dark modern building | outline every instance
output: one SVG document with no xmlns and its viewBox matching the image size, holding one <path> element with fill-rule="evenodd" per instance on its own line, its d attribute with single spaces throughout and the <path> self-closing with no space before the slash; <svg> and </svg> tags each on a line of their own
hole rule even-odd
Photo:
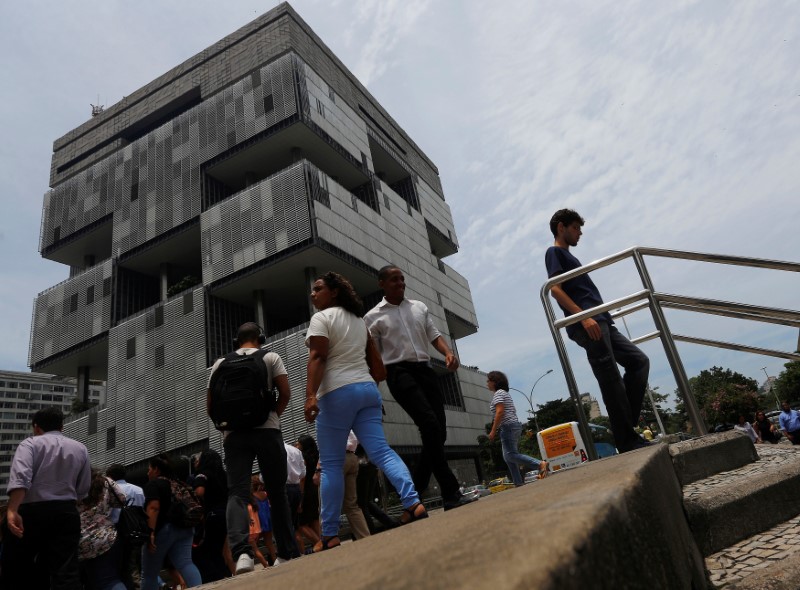
<svg viewBox="0 0 800 590">
<path fill-rule="evenodd" d="M 82 395 L 91 379 L 107 381 L 106 405 L 68 424 L 65 432 L 88 445 L 94 464 L 136 464 L 163 450 L 185 455 L 206 446 L 220 447 L 220 438 L 205 414 L 205 388 L 210 364 L 231 348 L 232 337 L 240 324 L 253 319 L 265 327 L 269 347 L 284 357 L 294 395 L 281 424 L 287 441 L 313 429 L 302 416 L 307 352 L 302 340 L 312 311 L 308 295 L 313 278 L 330 269 L 348 276 L 369 306 L 378 301 L 376 270 L 390 261 L 406 271 L 409 297 L 425 301 L 451 343 L 478 330 L 467 280 L 442 261 L 458 249 L 455 229 L 435 165 L 288 4 L 282 4 L 149 83 L 54 142 L 49 192 L 45 195 L 40 240 L 41 255 L 70 267 L 69 278 L 37 296 L 34 307 L 29 363 L 32 369 L 76 377 Z M 440 385 L 448 403 L 448 450 L 462 481 L 478 478 L 477 437 L 489 419 L 484 376 L 471 368 L 448 374 L 439 360 Z M 385 390 L 387 435 L 391 444 L 409 460 L 419 449 L 419 432 Z"/>
</svg>

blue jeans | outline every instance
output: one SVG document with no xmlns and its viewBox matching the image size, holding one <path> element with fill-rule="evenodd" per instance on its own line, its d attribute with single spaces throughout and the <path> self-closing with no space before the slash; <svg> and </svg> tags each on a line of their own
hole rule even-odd
<svg viewBox="0 0 800 590">
<path fill-rule="evenodd" d="M 344 480 L 343 469 L 348 435 L 351 428 L 364 448 L 371 462 L 383 470 L 386 476 L 398 493 L 404 508 L 409 508 L 420 501 L 414 486 L 409 470 L 397 454 L 391 449 L 386 441 L 382 423 L 382 399 L 376 384 L 372 381 L 346 385 L 323 395 L 318 402 L 320 412 L 317 421 L 317 434 L 322 468 L 321 481 L 322 508 L 321 513 L 322 534 L 327 537 L 337 536 L 344 492 Z"/>
<path fill-rule="evenodd" d="M 200 573 L 191 558 L 193 535 L 193 528 L 177 527 L 167 523 L 156 533 L 155 540 L 156 550 L 152 554 L 147 543 L 142 549 L 142 590 L 158 590 L 158 575 L 163 565 L 165 557 L 169 556 L 171 563 L 179 572 L 189 587 L 198 586 L 202 584 Z"/>
<path fill-rule="evenodd" d="M 609 417 L 617 448 L 621 453 L 631 449 L 640 440 L 634 429 L 640 415 L 649 373 L 649 358 L 626 338 L 612 325 L 604 321 L 598 321 L 603 336 L 597 341 L 591 340 L 581 325 L 571 338 L 585 350 L 592 370 L 598 382 Z M 624 377 L 619 372 L 618 363 L 625 369 Z"/>
<path fill-rule="evenodd" d="M 502 447 L 503 457 L 508 466 L 514 486 L 521 486 L 524 482 L 519 467 L 521 465 L 526 465 L 532 468 L 538 469 L 540 462 L 536 459 L 527 455 L 523 454 L 518 451 L 518 444 L 522 428 L 521 424 L 518 423 L 514 424 L 505 424 L 500 427 L 500 438 Z"/>
</svg>

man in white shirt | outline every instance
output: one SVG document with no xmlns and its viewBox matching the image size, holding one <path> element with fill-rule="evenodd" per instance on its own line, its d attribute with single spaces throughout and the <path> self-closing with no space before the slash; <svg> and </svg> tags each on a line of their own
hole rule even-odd
<svg viewBox="0 0 800 590">
<path fill-rule="evenodd" d="M 403 272 L 392 264 L 380 269 L 378 277 L 380 286 L 384 293 L 384 299 L 365 315 L 364 319 L 378 347 L 387 370 L 387 384 L 392 395 L 419 428 L 422 441 L 422 452 L 413 475 L 414 486 L 420 494 L 428 487 L 431 475 L 435 476 L 440 485 L 445 511 L 470 502 L 459 491 L 459 482 L 448 466 L 445 454 L 446 420 L 443 401 L 435 372 L 431 369 L 428 345 L 432 346 L 445 357 L 446 368 L 453 372 L 459 367 L 459 361 L 433 323 L 426 305 L 422 302 L 404 298 L 405 285 Z"/>
</svg>

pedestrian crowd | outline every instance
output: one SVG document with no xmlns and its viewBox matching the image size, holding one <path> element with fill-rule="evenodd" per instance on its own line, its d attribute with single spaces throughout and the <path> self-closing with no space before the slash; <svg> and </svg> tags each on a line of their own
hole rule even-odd
<svg viewBox="0 0 800 590">
<path fill-rule="evenodd" d="M 289 380 L 282 358 L 265 347 L 266 337 L 261 327 L 251 321 L 241 325 L 235 337 L 236 350 L 213 363 L 206 393 L 208 415 L 223 437 L 224 458 L 211 448 L 194 455 L 189 479 L 179 477 L 169 455 L 162 453 L 148 460 L 147 481 L 141 488 L 127 481 L 125 466 L 114 464 L 103 470 L 92 468 L 86 446 L 63 435 L 63 414 L 56 408 L 41 409 L 32 416 L 33 436 L 21 442 L 14 455 L 8 487 L 9 501 L 0 531 L 0 589 L 157 590 L 164 587 L 186 588 L 255 570 L 256 561 L 265 568 L 340 545 L 340 515 L 346 516 L 355 541 L 378 531 L 376 520 L 385 528 L 405 525 L 429 517 L 420 497 L 434 475 L 441 488 L 443 508 L 448 511 L 474 501 L 464 496 L 445 456 L 446 425 L 444 403 L 428 353 L 429 344 L 444 356 L 446 369 L 455 372 L 460 362 L 434 324 L 425 303 L 405 298 L 405 277 L 400 269 L 390 264 L 379 271 L 378 281 L 385 298 L 367 314 L 359 297 L 346 277 L 332 271 L 313 282 L 310 297 L 315 310 L 304 341 L 309 350 L 304 409 L 305 420 L 316 425 L 316 438 L 302 434 L 293 447 L 284 442 L 279 420 L 290 400 Z M 423 448 L 412 473 L 386 440 L 382 424 L 382 397 L 376 384 L 385 380 L 392 395 L 418 427 Z M 373 503 L 379 468 L 398 493 L 403 512 L 395 520 Z"/>
</svg>

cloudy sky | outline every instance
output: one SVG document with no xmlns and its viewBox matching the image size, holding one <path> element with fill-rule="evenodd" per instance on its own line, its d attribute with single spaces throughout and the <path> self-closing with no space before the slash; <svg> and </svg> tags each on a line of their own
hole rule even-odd
<svg viewBox="0 0 800 590">
<path fill-rule="evenodd" d="M 480 332 L 458 343 L 463 363 L 508 372 L 512 386 L 527 391 L 544 371 L 555 369 L 536 386 L 534 403 L 568 395 L 539 297 L 545 249 L 553 242 L 546 223 L 555 209 L 575 207 L 588 221 L 574 254 L 585 263 L 639 245 L 799 262 L 800 157 L 800 8 L 793 2 L 576 2 L 433 0 L 366 1 L 296 0 L 291 4 L 439 167 L 446 197 L 454 214 L 461 250 L 446 261 L 469 279 L 480 324 Z M 171 0 L 57 2 L 30 0 L 0 4 L 0 135 L 0 199 L 0 274 L 0 369 L 26 370 L 32 303 L 36 294 L 67 277 L 67 269 L 38 256 L 42 199 L 48 184 L 52 142 L 90 117 L 90 103 L 111 104 L 273 7 L 253 1 Z M 652 259 L 651 272 L 657 290 L 796 309 L 800 275 Z M 667 318 L 674 332 L 790 351 L 797 347 L 797 329 L 668 311 Z M 678 344 L 689 377 L 716 364 L 758 379 L 781 372 L 781 359 Z M 607 301 L 642 288 L 629 261 L 593 274 Z M 642 345 L 652 360 L 651 384 L 669 393 L 676 387 L 659 342 Z M 580 389 L 600 395 L 580 348 L 568 343 Z M 627 319 L 634 337 L 654 330 L 647 311 Z"/>
</svg>

